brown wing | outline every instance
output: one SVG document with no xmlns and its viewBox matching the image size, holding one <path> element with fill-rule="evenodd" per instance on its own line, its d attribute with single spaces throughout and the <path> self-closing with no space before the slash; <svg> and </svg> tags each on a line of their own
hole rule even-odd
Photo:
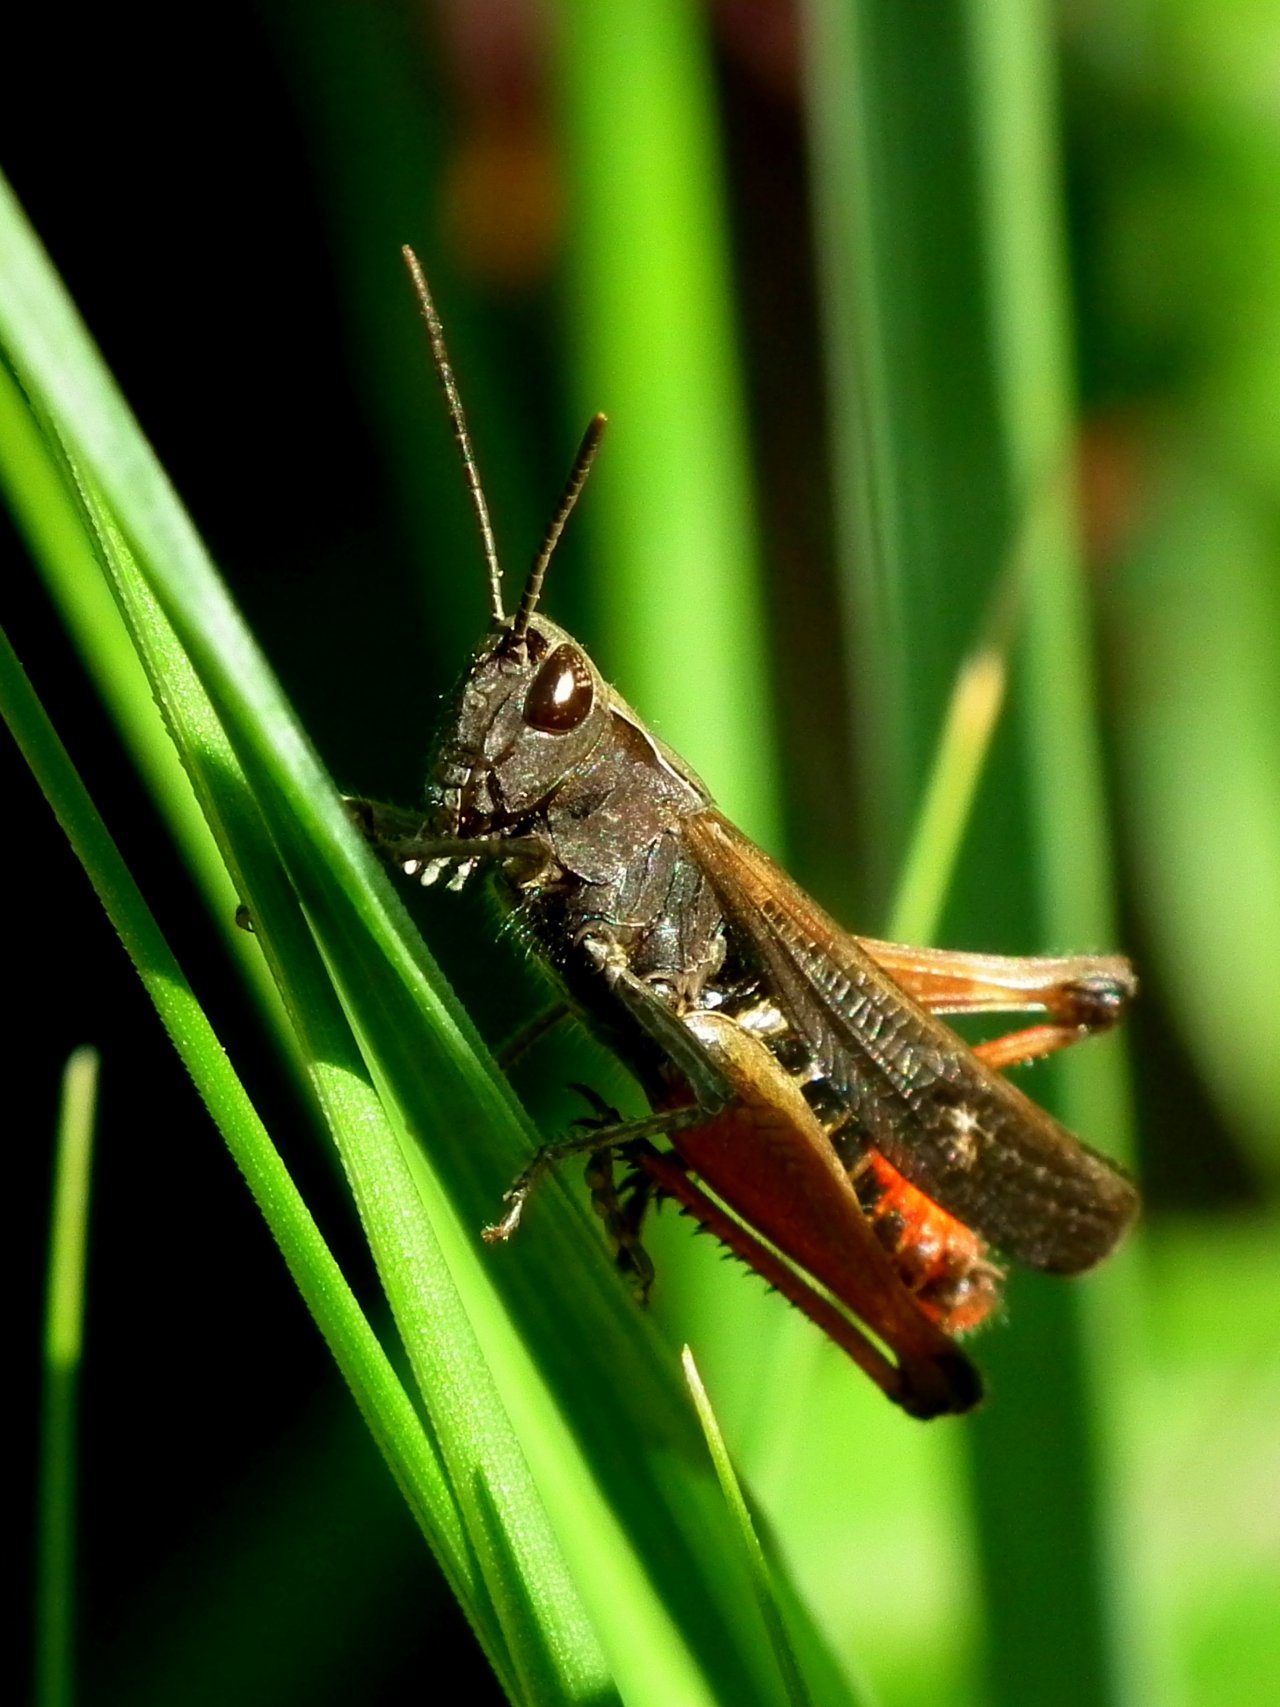
<svg viewBox="0 0 1280 1707">
<path fill-rule="evenodd" d="M 1065 1274 L 1086 1270 L 1110 1251 L 1137 1211 L 1137 1194 L 1129 1181 L 1004 1079 L 986 1068 L 957 1035 L 904 991 L 767 856 L 714 810 L 686 818 L 685 832 L 719 898 L 732 928 L 751 942 L 770 993 L 851 1108 L 868 1142 L 926 1194 L 1005 1252 L 1031 1267 Z"/>
</svg>

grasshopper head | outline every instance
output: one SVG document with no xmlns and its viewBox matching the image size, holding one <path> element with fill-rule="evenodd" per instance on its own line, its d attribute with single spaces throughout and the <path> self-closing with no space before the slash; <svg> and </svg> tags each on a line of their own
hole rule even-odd
<svg viewBox="0 0 1280 1707">
<path fill-rule="evenodd" d="M 564 631 L 543 616 L 530 617 L 519 637 L 510 624 L 482 642 L 443 718 L 434 747 L 427 793 L 433 831 L 443 837 L 467 837 L 520 831 L 530 815 L 546 804 L 566 777 L 586 761 L 608 728 L 610 694 L 585 651 Z"/>
</svg>

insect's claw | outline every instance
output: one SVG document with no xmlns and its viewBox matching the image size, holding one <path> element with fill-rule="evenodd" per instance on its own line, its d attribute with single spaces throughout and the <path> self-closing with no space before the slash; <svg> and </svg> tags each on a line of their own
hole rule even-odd
<svg viewBox="0 0 1280 1707">
<path fill-rule="evenodd" d="M 482 1228 L 481 1235 L 485 1242 L 491 1244 L 504 1242 L 512 1236 L 519 1225 L 528 1195 L 528 1188 L 517 1184 L 504 1194 L 503 1202 L 510 1206 L 500 1221 Z"/>
</svg>

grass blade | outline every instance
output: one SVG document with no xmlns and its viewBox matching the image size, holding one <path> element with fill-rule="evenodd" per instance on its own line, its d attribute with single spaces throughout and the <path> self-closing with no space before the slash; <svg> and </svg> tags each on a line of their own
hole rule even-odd
<svg viewBox="0 0 1280 1707">
<path fill-rule="evenodd" d="M 465 1604 L 476 1596 L 467 1594 L 467 1552 L 437 1460 L 406 1395 L 255 1114 L 226 1057 L 4 637 L 0 635 L 0 709 L 85 869 L 181 1056 L 227 1142 L 304 1296 L 424 1532 L 437 1548 L 447 1574 L 457 1566 L 455 1586 Z"/>
<path fill-rule="evenodd" d="M 753 1587 L 790 1704 L 804 1704 L 812 1699 L 797 1664 L 775 1594 L 772 1577 L 723 1436 L 690 1348 L 685 1347 L 682 1357 L 685 1376 L 726 1503 L 731 1510 L 750 1569 Z"/>
<path fill-rule="evenodd" d="M 49 1248 L 40 1457 L 37 1498 L 36 1631 L 35 1699 L 39 1707 L 68 1707 L 75 1698 L 76 1602 L 76 1499 L 79 1372 L 83 1345 L 88 1216 L 99 1063 L 96 1052 L 85 1046 L 71 1055 L 65 1068 L 55 1150 L 55 1174 Z"/>
<path fill-rule="evenodd" d="M 696 10 L 669 0 L 607 8 L 560 7 L 558 55 L 559 91 L 576 211 L 570 286 L 574 391 L 585 416 L 602 407 L 612 416 L 611 436 L 582 519 L 594 531 L 597 596 L 604 620 L 604 663 L 664 735 L 697 769 L 715 777 L 726 809 L 758 839 L 777 839 L 777 810 L 764 629 L 753 541 L 755 529 L 728 258 L 727 224 L 717 162 L 711 65 Z"/>
<path fill-rule="evenodd" d="M 847 9 L 816 0 L 809 10 L 819 219 L 823 231 L 844 511 L 860 650 L 855 678 L 873 684 L 876 741 L 888 762 L 873 780 L 876 819 L 900 848 L 943 712 L 939 696 L 990 598 L 991 574 L 1019 537 L 1027 638 L 1016 706 L 1027 745 L 1018 752 L 1011 727 L 1001 732 L 967 837 L 968 868 L 987 877 L 985 894 L 965 880 L 947 911 L 946 930 L 963 941 L 1089 948 L 1112 940 L 1086 629 L 1065 486 L 1071 427 L 1050 115 L 1053 111 L 1047 9 L 955 4 L 931 9 L 927 31 L 916 11 L 868 0 Z M 1066 1698 L 1120 1699 L 1127 1689 L 1114 1636 L 1128 1609 L 1111 1564 L 1119 1498 L 1102 1397 L 1116 1365 L 1100 1355 L 1096 1327 L 1105 1315 L 1116 1345 L 1124 1335 L 1108 1275 L 1081 1298 L 1059 1283 L 1016 1282 L 1008 1327 L 981 1347 L 995 1400 L 972 1424 L 993 1678 L 998 1699 L 1020 1700 L 1057 1678 Z M 1089 1136 L 1124 1144 L 1125 1103 L 1113 1046 L 1104 1043 L 1063 1067 L 1058 1112 Z M 946 867 L 961 823 L 956 806 L 925 821 L 933 846 L 917 846 L 911 870 Z M 912 903 L 912 930 L 936 909 L 937 878 L 931 875 Z"/>
</svg>

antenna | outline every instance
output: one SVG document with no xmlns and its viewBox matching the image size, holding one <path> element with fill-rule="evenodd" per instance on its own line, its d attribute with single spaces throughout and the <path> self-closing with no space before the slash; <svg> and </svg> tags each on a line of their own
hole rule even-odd
<svg viewBox="0 0 1280 1707">
<path fill-rule="evenodd" d="M 426 325 L 434 367 L 445 398 L 451 427 L 463 466 L 464 474 L 479 527 L 489 586 L 491 611 L 495 626 L 502 627 L 505 622 L 502 595 L 502 575 L 489 514 L 457 384 L 449 359 L 441 322 L 420 263 L 414 252 L 406 244 L 402 252 L 412 280 Z"/>
<path fill-rule="evenodd" d="M 522 642 L 536 607 L 549 563 L 568 519 L 584 486 L 598 451 L 607 423 L 607 416 L 598 412 L 589 424 L 585 432 L 561 498 L 538 553 L 523 592 L 517 613 L 511 625 L 510 635 L 513 642 Z"/>
</svg>

